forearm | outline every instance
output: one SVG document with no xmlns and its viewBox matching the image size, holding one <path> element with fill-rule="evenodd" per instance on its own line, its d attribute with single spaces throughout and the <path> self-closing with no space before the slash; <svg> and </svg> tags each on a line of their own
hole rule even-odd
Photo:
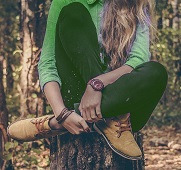
<svg viewBox="0 0 181 170">
<path fill-rule="evenodd" d="M 44 88 L 44 92 L 47 99 L 55 115 L 56 118 L 61 112 L 65 106 L 63 102 L 62 96 L 61 95 L 60 88 L 57 82 L 51 81 L 53 82 L 49 82 L 45 84 Z"/>
<path fill-rule="evenodd" d="M 100 75 L 94 78 L 97 78 L 101 80 L 103 83 L 105 88 L 108 84 L 111 84 L 115 82 L 118 78 L 125 74 L 129 73 L 134 69 L 130 66 L 128 65 L 124 65 L 114 70 L 104 74 Z"/>
</svg>

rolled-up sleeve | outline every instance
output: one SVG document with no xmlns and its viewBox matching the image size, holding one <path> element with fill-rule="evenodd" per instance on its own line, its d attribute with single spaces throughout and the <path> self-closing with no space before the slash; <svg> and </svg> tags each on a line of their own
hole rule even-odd
<svg viewBox="0 0 181 170">
<path fill-rule="evenodd" d="M 139 65 L 150 60 L 151 54 L 149 50 L 150 43 L 149 36 L 149 27 L 147 25 L 139 23 L 137 27 L 136 33 L 135 37 L 136 36 L 131 49 L 127 60 L 124 65 L 128 65 L 134 68 Z"/>
<path fill-rule="evenodd" d="M 63 1 L 57 0 L 53 0 L 51 5 L 50 8 L 48 16 L 46 30 L 44 39 L 41 53 L 40 58 L 38 62 L 38 70 L 40 85 L 42 91 L 44 94 L 44 85 L 48 82 L 53 81 L 57 82 L 61 87 L 61 80 L 58 74 L 57 67 L 56 69 L 55 52 L 55 43 L 56 25 L 57 21 L 61 10 L 64 5 Z"/>
</svg>

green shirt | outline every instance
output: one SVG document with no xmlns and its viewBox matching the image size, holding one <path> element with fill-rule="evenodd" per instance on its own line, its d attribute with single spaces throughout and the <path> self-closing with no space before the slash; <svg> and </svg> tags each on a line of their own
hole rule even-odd
<svg viewBox="0 0 181 170">
<path fill-rule="evenodd" d="M 40 59 L 38 63 L 38 68 L 40 84 L 41 89 L 43 92 L 44 85 L 48 82 L 52 81 L 56 81 L 61 87 L 61 80 L 58 74 L 57 69 L 55 63 L 55 39 L 56 25 L 58 18 L 60 12 L 63 7 L 73 2 L 80 2 L 87 8 L 90 13 L 94 23 L 97 30 L 99 42 L 100 44 L 99 34 L 100 28 L 101 12 L 103 8 L 103 0 L 53 0 L 49 11 L 47 22 L 46 31 L 42 48 Z M 127 60 L 125 64 L 130 66 L 134 68 L 140 64 L 149 61 L 151 54 L 150 56 L 149 47 L 149 30 L 148 26 L 139 23 L 137 26 L 136 35 L 135 39 L 133 43 L 132 47 Z"/>
</svg>

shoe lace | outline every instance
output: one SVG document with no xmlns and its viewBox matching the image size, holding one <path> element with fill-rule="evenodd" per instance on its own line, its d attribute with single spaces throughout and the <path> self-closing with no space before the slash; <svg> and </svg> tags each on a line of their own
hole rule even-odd
<svg viewBox="0 0 181 170">
<path fill-rule="evenodd" d="M 37 118 L 33 119 L 32 123 L 34 123 L 36 128 L 38 131 L 38 133 L 34 136 L 39 136 L 47 134 L 51 131 L 47 130 L 45 130 L 44 127 L 45 120 L 46 122 L 49 118 L 47 115 L 47 117 L 41 118 Z"/>
<path fill-rule="evenodd" d="M 119 120 L 119 119 L 115 117 L 114 120 L 118 123 L 114 126 L 119 127 L 119 130 L 115 131 L 119 134 L 118 135 L 117 137 L 119 138 L 121 136 L 122 132 L 127 131 L 132 131 L 132 129 L 129 117 L 125 120 L 123 121 L 124 120 Z"/>
</svg>

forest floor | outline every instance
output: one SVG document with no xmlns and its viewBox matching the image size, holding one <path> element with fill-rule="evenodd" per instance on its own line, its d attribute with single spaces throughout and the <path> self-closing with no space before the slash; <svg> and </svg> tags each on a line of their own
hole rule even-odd
<svg viewBox="0 0 181 170">
<path fill-rule="evenodd" d="M 153 119 L 147 123 L 147 124 L 141 131 L 143 134 L 144 140 L 143 144 L 145 156 L 145 170 L 181 170 L 181 116 L 177 117 L 163 118 L 162 121 Z M 22 144 L 18 144 L 15 148 L 7 150 L 13 152 L 13 165 L 16 170 L 27 170 L 31 169 L 32 170 L 36 169 L 43 170 L 49 170 L 49 142 L 38 140 L 40 141 L 26 143 Z M 16 144 L 14 142 L 10 144 Z M 8 170 L 12 168 L 7 168 Z"/>
<path fill-rule="evenodd" d="M 142 132 L 144 135 L 144 142 L 145 162 L 145 170 L 181 170 L 181 122 L 180 118 L 172 120 L 169 124 L 168 122 L 164 125 L 160 126 L 155 124 L 154 126 L 148 126 L 143 129 Z"/>
</svg>

